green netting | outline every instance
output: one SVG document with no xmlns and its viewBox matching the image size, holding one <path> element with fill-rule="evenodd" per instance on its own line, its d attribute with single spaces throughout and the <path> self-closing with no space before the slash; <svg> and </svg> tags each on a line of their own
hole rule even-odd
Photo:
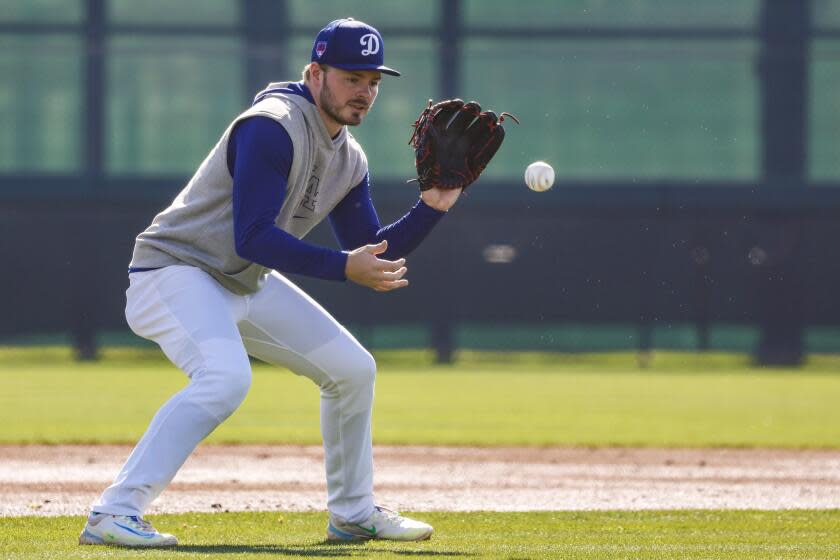
<svg viewBox="0 0 840 560">
<path fill-rule="evenodd" d="M 374 26 L 382 33 L 387 45 L 390 38 L 388 25 L 411 26 L 430 25 L 438 21 L 439 1 L 394 0 L 374 2 L 367 0 L 320 0 L 316 2 L 309 0 L 290 0 L 289 10 L 292 21 L 296 24 L 311 27 L 314 34 L 332 20 L 349 17 L 364 21 Z"/>
<path fill-rule="evenodd" d="M 106 149 L 106 170 L 113 174 L 188 174 L 194 171 L 236 115 L 244 109 L 242 50 L 239 38 L 225 38 L 118 37 L 109 43 Z"/>
<path fill-rule="evenodd" d="M 814 28 L 819 29 L 836 29 L 840 28 L 840 2 L 837 0 L 811 0 L 812 6 L 812 19 Z"/>
<path fill-rule="evenodd" d="M 500 26 L 584 26 L 596 28 L 606 26 L 637 27 L 656 26 L 679 27 L 711 26 L 715 25 L 749 27 L 756 23 L 761 0 L 591 0 L 525 0 L 518 2 L 507 0 L 464 0 L 465 19 L 468 24 Z"/>
<path fill-rule="evenodd" d="M 481 100 L 486 106 L 515 113 L 522 118 L 522 127 L 510 126 L 508 140 L 486 173 L 498 177 L 520 176 L 527 164 L 540 158 L 553 164 L 559 178 L 607 178 L 754 179 L 758 176 L 759 158 L 758 84 L 755 69 L 756 46 L 750 41 L 691 42 L 643 41 L 592 42 L 536 40 L 468 40 L 464 49 L 463 96 Z"/>
<path fill-rule="evenodd" d="M 209 24 L 234 26 L 239 22 L 241 0 L 110 0 L 107 5 L 107 11 L 110 21 L 117 23 L 172 25 L 196 25 Z"/>
<path fill-rule="evenodd" d="M 698 330 L 694 325 L 676 324 L 665 324 L 663 325 L 658 325 L 651 330 L 651 338 L 652 344 L 655 348 L 664 349 L 676 349 L 699 348 L 700 338 Z"/>
<path fill-rule="evenodd" d="M 629 324 L 578 324 L 570 323 L 492 324 L 469 323 L 456 326 L 454 333 L 457 348 L 496 351 L 540 350 L 544 351 L 575 352 L 634 350 L 639 348 L 642 335 L 639 325 Z M 432 341 L 431 330 L 427 324 L 407 324 L 367 326 L 350 323 L 346 326 L 365 347 L 373 350 L 419 348 L 430 348 Z M 716 351 L 751 353 L 755 351 L 760 339 L 760 330 L 757 326 L 730 324 L 714 324 L 709 327 L 709 350 Z M 652 329 L 651 348 L 658 350 L 698 351 L 700 338 L 696 325 L 688 323 L 659 324 Z M 840 327 L 807 327 L 804 331 L 804 346 L 808 353 L 840 353 Z M 0 339 L 5 346 L 72 345 L 72 337 L 65 333 L 52 334 L 32 334 Z M 126 330 L 99 331 L 96 338 L 98 345 L 156 347 L 152 343 Z"/>
<path fill-rule="evenodd" d="M 114 39 L 109 62 L 108 143 L 107 168 L 110 173 L 188 173 L 195 168 L 233 117 L 244 108 L 242 100 L 255 92 L 242 92 L 240 43 L 232 39 L 123 38 Z M 416 39 L 394 39 L 387 42 L 387 63 L 405 72 L 402 78 L 385 77 L 375 107 L 363 125 L 351 130 L 368 152 L 372 177 L 394 176 L 407 178 L 413 176 L 413 154 L 407 145 L 411 124 L 427 99 L 433 95 L 437 77 L 431 41 Z M 312 39 L 298 39 L 291 42 L 287 62 L 290 72 L 288 76 L 276 76 L 277 80 L 298 80 L 300 70 L 309 60 Z"/>
<path fill-rule="evenodd" d="M 523 324 L 495 325 L 465 324 L 456 329 L 457 347 L 485 350 L 539 350 L 569 352 L 632 350 L 638 349 L 644 333 L 638 324 L 579 324 L 569 323 Z M 709 350 L 748 352 L 754 351 L 759 339 L 759 328 L 743 325 L 716 324 L 709 327 Z M 700 349 L 700 335 L 696 325 L 683 323 L 655 325 L 650 332 L 650 348 L 695 351 Z M 840 351 L 840 337 L 832 345 L 824 344 L 820 351 Z"/>
<path fill-rule="evenodd" d="M 838 131 L 840 131 L 840 73 L 840 40 L 820 40 L 815 42 L 812 51 L 812 61 L 810 75 L 810 97 L 811 107 L 808 124 L 809 136 L 809 174 L 812 179 L 821 180 L 840 180 L 840 142 L 838 142 Z"/>
<path fill-rule="evenodd" d="M 525 119 L 522 127 L 512 127 L 504 148 L 486 173 L 489 177 L 519 178 L 526 164 L 541 158 L 553 163 L 560 179 L 665 179 L 759 179 L 760 141 L 757 42 L 750 40 L 681 41 L 611 41 L 465 38 L 460 95 L 478 99 L 491 108 L 513 111 Z M 243 109 L 251 93 L 243 91 L 245 68 L 244 38 L 195 38 L 155 35 L 129 37 L 113 35 L 107 46 L 106 171 L 113 174 L 191 173 L 233 116 Z M 0 171 L 75 172 L 81 168 L 83 108 L 84 38 L 81 34 L 0 35 L 0 70 L 7 79 L 0 83 Z M 293 25 L 316 29 L 334 17 L 352 15 L 379 26 L 385 36 L 387 63 L 404 71 L 404 78 L 384 80 L 379 101 L 363 126 L 354 130 L 368 152 L 374 178 L 412 176 L 412 154 L 405 144 L 411 122 L 428 97 L 437 97 L 439 80 L 437 30 L 441 3 L 397 0 L 383 4 L 357 0 L 351 2 L 290 0 L 288 8 Z M 524 26 L 752 25 L 757 17 L 759 0 L 690 2 L 666 0 L 530 0 L 518 3 L 498 0 L 463 0 L 462 9 L 467 25 Z M 840 174 L 840 150 L 836 141 L 840 111 L 840 40 L 815 40 L 810 74 L 809 173 L 816 180 L 836 180 Z M 240 25 L 240 0 L 105 0 L 109 22 L 123 23 Z M 0 22 L 84 22 L 85 3 L 80 0 L 4 0 Z M 813 0 L 813 14 L 817 27 L 840 27 L 840 0 Z M 308 58 L 312 35 L 297 35 L 287 61 L 292 72 L 276 79 L 294 79 Z M 400 38 L 398 28 L 428 26 L 429 38 Z"/>
<path fill-rule="evenodd" d="M 840 351 L 840 328 L 834 327 L 812 327 L 805 330 L 805 346 L 808 352 L 813 353 L 835 353 Z"/>
<path fill-rule="evenodd" d="M 80 39 L 70 36 L 28 36 L 0 35 L 0 75 L 5 77 L 0 84 L 0 170 L 15 172 L 74 172 L 82 168 L 82 113 L 83 105 L 81 97 L 82 59 L 82 44 Z"/>
<path fill-rule="evenodd" d="M 518 349 L 572 351 L 630 350 L 639 348 L 639 329 L 632 325 L 591 325 L 569 324 L 521 324 L 499 325 L 465 324 L 456 329 L 456 347 L 461 348 L 498 351 Z"/>
<path fill-rule="evenodd" d="M 0 21 L 8 22 L 47 23 L 77 23 L 83 20 L 84 9 L 82 0 L 2 0 L 2 7 L 0 11 Z"/>
<path fill-rule="evenodd" d="M 760 336 L 760 332 L 757 327 L 746 325 L 716 325 L 709 328 L 709 344 L 711 349 L 730 351 L 737 351 L 750 352 L 756 350 Z"/>
<path fill-rule="evenodd" d="M 382 350 L 389 349 L 429 348 L 431 344 L 430 330 L 424 325 L 418 324 L 403 324 L 376 326 L 364 326 L 350 323 L 346 328 L 367 348 Z"/>
</svg>

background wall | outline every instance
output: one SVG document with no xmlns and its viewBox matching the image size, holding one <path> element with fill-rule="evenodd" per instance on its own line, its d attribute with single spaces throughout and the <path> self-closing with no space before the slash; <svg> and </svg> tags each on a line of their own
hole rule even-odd
<svg viewBox="0 0 840 560">
<path fill-rule="evenodd" d="M 506 143 L 483 177 L 410 260 L 412 288 L 383 296 L 357 287 L 302 278 L 295 279 L 371 346 L 435 346 L 444 360 L 459 346 L 572 350 L 669 347 L 751 350 L 762 363 L 797 363 L 807 351 L 837 351 L 840 345 L 839 283 L 840 143 L 833 141 L 840 126 L 840 0 L 737 0 L 529 1 L 465 0 L 408 1 L 198 0 L 5 0 L 0 22 L 0 261 L 6 265 L 0 280 L 0 341 L 25 342 L 52 336 L 71 338 L 85 357 L 94 355 L 97 344 L 130 340 L 121 312 L 132 239 L 177 193 L 229 123 L 269 80 L 296 79 L 308 58 L 314 34 L 331 19 L 352 16 L 377 26 L 385 37 L 388 64 L 403 71 L 404 77 L 385 80 L 375 109 L 356 134 L 369 154 L 375 201 L 384 222 L 396 218 L 412 204 L 417 192 L 403 182 L 413 176 L 413 154 L 407 145 L 411 124 L 428 98 L 476 98 L 487 107 L 516 113 L 524 124 L 509 127 Z M 525 165 L 540 158 L 554 164 L 559 181 L 548 193 L 531 193 L 521 182 Z M 320 227 L 311 241 L 334 245 L 328 228 Z"/>
</svg>

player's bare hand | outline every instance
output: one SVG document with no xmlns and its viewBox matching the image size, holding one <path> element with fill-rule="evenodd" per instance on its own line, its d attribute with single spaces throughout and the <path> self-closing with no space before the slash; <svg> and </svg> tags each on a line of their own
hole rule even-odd
<svg viewBox="0 0 840 560">
<path fill-rule="evenodd" d="M 387 241 L 383 240 L 379 244 L 360 247 L 350 252 L 347 259 L 345 274 L 348 279 L 356 283 L 381 292 L 389 291 L 407 286 L 409 281 L 404 277 L 407 271 L 404 258 L 393 261 L 377 258 L 387 250 Z"/>
<path fill-rule="evenodd" d="M 420 196 L 424 203 L 433 208 L 439 211 L 448 211 L 455 203 L 459 197 L 463 189 L 441 189 L 437 187 L 432 188 L 421 192 Z"/>
</svg>

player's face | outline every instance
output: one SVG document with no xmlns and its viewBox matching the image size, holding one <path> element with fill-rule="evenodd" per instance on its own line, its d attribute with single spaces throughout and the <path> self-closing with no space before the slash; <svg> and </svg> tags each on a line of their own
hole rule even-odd
<svg viewBox="0 0 840 560">
<path fill-rule="evenodd" d="M 322 85 L 319 97 L 319 104 L 322 110 L 327 116 L 340 125 L 356 126 L 361 123 L 364 117 L 370 110 L 377 96 L 381 75 L 379 71 L 348 71 L 332 67 L 327 72 L 322 74 Z"/>
</svg>

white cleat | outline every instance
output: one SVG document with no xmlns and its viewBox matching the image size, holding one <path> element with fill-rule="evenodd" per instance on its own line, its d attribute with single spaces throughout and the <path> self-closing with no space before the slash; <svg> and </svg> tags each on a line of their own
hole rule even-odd
<svg viewBox="0 0 840 560">
<path fill-rule="evenodd" d="M 92 513 L 89 517 L 85 527 L 79 538 L 79 545 L 110 545 L 130 547 L 171 547 L 177 545 L 177 539 L 173 535 L 159 533 L 149 522 L 138 516 L 113 515 L 102 513 Z"/>
<path fill-rule="evenodd" d="M 335 542 L 351 542 L 378 539 L 400 541 L 419 541 L 429 539 L 434 531 L 432 526 L 423 522 L 404 517 L 391 510 L 376 506 L 373 514 L 366 520 L 357 524 L 350 524 L 331 514 L 329 519 L 327 531 L 327 540 Z"/>
</svg>

